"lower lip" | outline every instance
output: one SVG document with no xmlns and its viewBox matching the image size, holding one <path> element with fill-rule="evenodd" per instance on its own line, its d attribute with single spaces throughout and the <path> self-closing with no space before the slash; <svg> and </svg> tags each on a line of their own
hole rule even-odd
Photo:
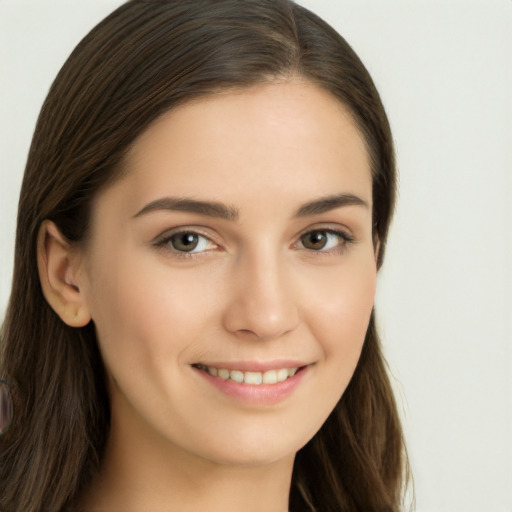
<svg viewBox="0 0 512 512">
<path fill-rule="evenodd" d="M 255 385 L 238 383 L 230 379 L 225 380 L 211 375 L 205 371 L 194 368 L 206 381 L 226 395 L 244 403 L 252 405 L 275 405 L 289 397 L 299 385 L 303 379 L 309 367 L 303 367 L 295 375 L 280 383 Z"/>
</svg>

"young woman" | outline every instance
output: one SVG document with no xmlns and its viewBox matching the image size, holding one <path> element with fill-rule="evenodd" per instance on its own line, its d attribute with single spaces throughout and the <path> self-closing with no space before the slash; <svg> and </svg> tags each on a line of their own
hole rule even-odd
<svg viewBox="0 0 512 512">
<path fill-rule="evenodd" d="M 346 42 L 322 20 L 289 0 L 131 0 L 99 24 L 75 49 L 56 79 L 41 112 L 30 151 L 20 198 L 13 289 L 2 336 L 0 377 L 11 386 L 14 413 L 10 427 L 0 438 L 1 511 L 244 511 L 400 511 L 406 466 L 401 430 L 374 323 L 373 308 L 377 270 L 381 265 L 395 197 L 395 173 L 391 134 L 382 104 L 368 73 Z"/>
</svg>

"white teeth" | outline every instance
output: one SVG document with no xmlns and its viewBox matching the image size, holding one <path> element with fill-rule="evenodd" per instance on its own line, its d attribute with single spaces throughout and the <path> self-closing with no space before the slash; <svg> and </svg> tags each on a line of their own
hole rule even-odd
<svg viewBox="0 0 512 512">
<path fill-rule="evenodd" d="M 224 380 L 226 380 L 230 378 L 230 374 L 229 370 L 225 369 L 218 369 L 218 377 L 219 377 Z M 209 372 L 213 375 L 211 368 L 208 368 Z"/>
<path fill-rule="evenodd" d="M 236 370 L 232 370 L 231 372 L 230 370 L 230 379 L 234 381 L 240 383 L 244 382 L 244 373 L 240 371 Z"/>
<path fill-rule="evenodd" d="M 285 381 L 288 377 L 288 370 L 286 369 L 279 369 L 277 372 L 277 381 L 279 382 L 281 382 Z"/>
<path fill-rule="evenodd" d="M 277 383 L 277 374 L 276 370 L 267 370 L 263 375 L 263 376 L 262 380 L 264 384 L 273 384 Z"/>
<path fill-rule="evenodd" d="M 263 377 L 261 372 L 245 372 L 244 379 L 244 383 L 247 384 L 258 385 L 262 383 L 263 381 Z"/>
<path fill-rule="evenodd" d="M 247 371 L 245 372 L 238 370 L 231 370 L 206 366 L 202 367 L 211 375 L 226 380 L 230 379 L 235 382 L 251 385 L 272 384 L 283 382 L 289 378 L 294 376 L 298 370 L 298 368 L 284 368 L 276 370 L 268 370 L 264 372 Z"/>
</svg>

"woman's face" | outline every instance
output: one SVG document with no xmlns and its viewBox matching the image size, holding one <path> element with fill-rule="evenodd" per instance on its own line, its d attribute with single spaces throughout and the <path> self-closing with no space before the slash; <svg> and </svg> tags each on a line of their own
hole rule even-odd
<svg viewBox="0 0 512 512">
<path fill-rule="evenodd" d="M 368 156 L 362 138 L 344 107 L 328 93 L 307 82 L 290 81 L 219 94 L 184 105 L 163 116 L 138 139 L 126 158 L 126 175 L 99 195 L 94 204 L 91 234 L 81 260 L 80 287 L 93 321 L 109 379 L 114 437 L 118 431 L 129 437 L 191 456 L 226 464 L 263 464 L 291 457 L 317 432 L 345 390 L 358 361 L 373 304 L 376 281 L 375 251 L 372 239 L 372 188 Z"/>
</svg>

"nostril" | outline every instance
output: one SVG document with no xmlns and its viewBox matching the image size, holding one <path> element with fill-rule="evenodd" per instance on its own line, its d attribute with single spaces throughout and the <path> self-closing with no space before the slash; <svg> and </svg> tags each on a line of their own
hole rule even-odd
<svg viewBox="0 0 512 512">
<path fill-rule="evenodd" d="M 255 328 L 254 330 L 246 329 L 239 329 L 238 333 L 249 338 L 260 341 L 264 341 L 273 339 L 278 338 L 284 335 L 285 331 L 281 331 L 276 332 L 262 329 Z"/>
</svg>

